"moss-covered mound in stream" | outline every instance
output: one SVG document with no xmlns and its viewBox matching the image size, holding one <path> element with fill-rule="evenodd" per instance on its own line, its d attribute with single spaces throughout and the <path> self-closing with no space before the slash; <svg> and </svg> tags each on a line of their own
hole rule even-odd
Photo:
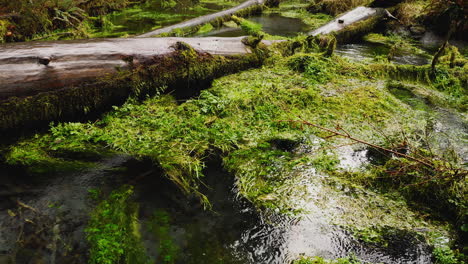
<svg viewBox="0 0 468 264">
<path fill-rule="evenodd" d="M 417 184 L 423 193 L 432 192 L 424 183 L 428 179 L 443 186 L 440 205 L 449 204 L 456 219 L 447 217 L 460 228 L 466 228 L 466 200 L 460 199 L 460 192 L 466 192 L 466 172 L 456 169 L 461 166 L 456 158 L 448 161 L 448 167 L 438 161 L 444 153 L 444 149 L 422 157 L 431 165 L 427 167 L 415 161 L 396 157 L 364 172 L 349 173 L 340 169 L 338 160 L 333 154 L 333 144 L 351 144 L 333 137 L 328 133 L 292 120 L 306 120 L 312 123 L 346 132 L 365 141 L 393 149 L 405 142 L 410 154 L 424 155 L 425 142 L 420 140 L 429 123 L 426 112 L 413 107 L 397 96 L 384 79 L 390 77 L 414 81 L 418 89 L 437 105 L 446 107 L 450 105 L 458 107 L 467 97 L 459 72 L 467 72 L 464 68 L 443 68 L 432 76 L 426 67 L 397 66 L 389 64 L 365 64 L 353 63 L 340 57 L 327 57 L 320 53 L 309 53 L 283 57 L 274 54 L 263 68 L 247 71 L 215 80 L 212 87 L 201 92 L 199 96 L 180 103 L 170 94 L 149 98 L 142 102 L 132 99 L 94 122 L 84 123 L 61 123 L 52 125 L 49 132 L 21 142 L 9 148 L 5 157 L 8 163 L 32 167 L 63 162 L 81 153 L 122 152 L 140 158 L 151 158 L 168 177 L 188 193 L 194 192 L 204 199 L 197 187 L 203 180 L 202 169 L 210 156 L 219 155 L 224 159 L 224 168 L 236 175 L 239 192 L 259 208 L 271 208 L 284 213 L 297 213 L 302 209 L 291 202 L 291 186 L 297 186 L 294 175 L 298 168 L 311 167 L 334 177 L 330 182 L 332 186 L 348 185 L 346 174 L 361 179 L 364 186 L 375 187 L 373 183 L 381 179 L 380 173 L 391 173 L 387 170 L 397 161 L 410 168 L 393 175 L 389 182 L 400 179 L 403 185 L 388 185 L 382 192 L 396 192 L 396 200 L 402 199 L 399 189 Z M 354 232 L 357 238 L 374 243 L 385 244 L 386 230 L 414 228 L 416 224 L 402 225 L 400 221 L 419 223 L 420 216 L 413 214 L 405 203 L 393 202 L 393 198 L 386 198 L 381 201 L 370 199 L 369 211 L 381 212 L 375 208 L 384 208 L 382 212 L 359 223 L 359 213 L 339 217 L 347 222 L 335 223 Z M 377 220 L 390 209 L 388 221 Z M 423 173 L 422 177 L 407 177 L 416 173 Z M 364 197 L 374 197 L 374 193 L 365 193 Z M 443 174 L 435 173 L 444 168 Z M 421 204 L 425 199 L 416 199 Z M 406 196 L 411 203 L 413 197 Z M 402 215 L 398 212 L 409 212 Z"/>
</svg>

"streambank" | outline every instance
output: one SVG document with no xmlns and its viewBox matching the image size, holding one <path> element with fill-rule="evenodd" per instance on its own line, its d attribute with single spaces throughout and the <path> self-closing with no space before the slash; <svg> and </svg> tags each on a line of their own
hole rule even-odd
<svg viewBox="0 0 468 264">
<path fill-rule="evenodd" d="M 435 222 L 436 211 L 422 215 L 423 210 L 411 206 L 413 201 L 401 194 L 399 188 L 378 189 L 382 175 L 392 175 L 391 179 L 406 179 L 404 174 L 390 174 L 392 162 L 409 162 L 398 158 L 384 160 L 391 163 L 349 172 L 341 170 L 333 150 L 337 146 L 351 144 L 337 140 L 322 140 L 330 136 L 314 129 L 281 121 L 304 119 L 331 128 L 337 124 L 349 133 L 361 139 L 391 148 L 404 141 L 400 136 L 403 131 L 410 143 L 411 152 L 419 150 L 411 146 L 422 146 L 420 131 L 428 131 L 429 119 L 394 94 L 384 80 L 392 74 L 387 72 L 388 67 L 399 67 L 391 64 L 367 64 L 349 61 L 338 56 L 328 59 L 318 52 L 284 57 L 277 54 L 261 68 L 242 72 L 215 80 L 212 87 L 202 91 L 199 96 L 181 103 L 171 95 L 166 94 L 147 99 L 143 102 L 131 101 L 104 116 L 97 123 L 63 123 L 52 126 L 50 132 L 11 146 L 5 156 L 9 163 L 32 168 L 47 164 L 62 164 L 91 152 L 116 151 L 140 158 L 148 158 L 186 195 L 193 195 L 204 204 L 211 202 L 209 192 L 202 187 L 207 176 L 208 157 L 222 156 L 224 169 L 234 176 L 238 195 L 250 202 L 255 209 L 265 214 L 264 222 L 281 225 L 289 216 L 295 220 L 286 220 L 288 232 L 279 231 L 288 238 L 268 237 L 269 231 L 259 234 L 267 241 L 281 241 L 280 245 L 267 245 L 266 248 L 275 248 L 275 253 L 264 251 L 268 260 L 278 259 L 278 263 L 296 258 L 302 253 L 332 258 L 354 253 L 364 260 L 379 262 L 398 263 L 403 255 L 415 263 L 432 258 L 432 248 L 446 247 L 457 241 L 452 237 L 461 232 L 451 215 L 439 212 L 443 222 Z M 436 104 L 449 106 L 457 102 L 448 91 L 433 92 L 438 80 L 428 84 L 415 77 L 416 87 Z M 184 241 L 182 234 L 190 223 L 176 223 L 174 231 L 158 231 L 163 237 L 173 239 L 188 247 L 191 242 Z M 463 184 L 463 179 L 450 181 L 437 178 L 447 191 L 440 201 L 463 203 L 459 193 L 451 193 L 451 184 Z M 404 248 L 418 253 L 413 255 L 400 248 L 390 257 L 382 247 L 398 244 L 402 241 L 413 241 Z M 320 233 L 314 228 L 323 224 L 328 232 Z M 421 184 L 421 192 L 429 194 L 431 189 Z M 167 212 L 162 214 L 166 226 L 170 218 Z M 240 247 L 249 245 L 247 240 L 238 241 Z M 425 176 L 413 178 L 417 185 Z M 331 241 L 321 248 L 321 243 L 330 237 Z M 355 249 L 353 240 L 365 249 Z M 157 240 L 144 243 L 158 246 Z M 342 244 L 343 251 L 333 251 Z M 315 243 L 311 237 L 323 238 Z M 450 222 L 456 225 L 455 230 L 451 228 Z M 251 255 L 254 250 L 250 248 L 247 256 Z M 153 184 L 144 184 L 150 190 Z M 339 234 L 337 244 L 334 234 Z M 237 241 L 231 238 L 228 244 Z"/>
<path fill-rule="evenodd" d="M 439 263 L 444 260 L 463 263 L 463 255 L 458 253 L 463 249 L 467 185 L 462 134 L 466 133 L 466 118 L 463 113 L 466 99 L 464 67 L 456 64 L 451 69 L 449 60 L 443 62 L 434 73 L 428 66 L 395 65 L 385 60 L 365 62 L 351 61 L 335 54 L 329 54 L 305 37 L 293 40 L 294 45 L 273 49 L 261 67 L 218 78 L 197 95 L 182 101 L 174 94 L 163 93 L 147 98 L 133 98 L 92 122 L 59 123 L 51 125 L 49 132 L 26 138 L 4 148 L 2 154 L 6 163 L 26 169 L 32 178 L 55 169 L 61 177 L 68 171 L 76 172 L 92 165 L 89 159 L 101 159 L 110 153 L 130 156 L 148 163 L 134 162 L 134 166 L 118 165 L 109 173 L 110 183 L 103 179 L 100 184 L 82 184 L 87 188 L 93 188 L 90 193 L 94 199 L 80 217 L 88 215 L 86 239 L 83 235 L 72 238 L 85 246 L 79 247 L 91 263 L 113 262 L 146 263 L 146 257 L 156 263 L 286 263 L 306 257 L 336 258 L 354 255 L 361 262 L 408 263 Z M 3 215 L 17 220 L 17 206 L 29 212 L 28 202 L 34 204 L 33 198 L 21 205 L 14 201 L 6 206 Z M 47 235 L 57 241 L 61 226 L 46 225 Z M 54 243 L 39 252 L 53 258 Z M 351 136 L 380 148 L 349 141 Z M 43 185 L 55 186 L 54 178 Z M 58 177 L 62 183 L 74 178 Z M 332 132 L 338 132 L 349 137 L 338 137 Z M 119 176 L 122 169 L 129 177 Z"/>
</svg>

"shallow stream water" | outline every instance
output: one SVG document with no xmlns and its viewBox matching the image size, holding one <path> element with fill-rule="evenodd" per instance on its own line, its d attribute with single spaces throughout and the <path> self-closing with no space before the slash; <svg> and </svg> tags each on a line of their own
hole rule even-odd
<svg viewBox="0 0 468 264">
<path fill-rule="evenodd" d="M 336 49 L 336 54 L 355 60 L 361 61 L 366 60 L 372 60 L 378 56 L 382 56 L 386 58 L 390 50 L 390 48 L 380 44 L 376 44 L 365 42 L 360 43 L 348 44 L 339 44 Z M 396 54 L 391 61 L 397 64 L 422 65 L 425 65 L 430 63 L 428 56 L 415 54 L 408 51 Z"/>
<path fill-rule="evenodd" d="M 296 36 L 301 33 L 306 33 L 309 29 L 308 25 L 304 23 L 301 19 L 285 17 L 279 14 L 274 13 L 270 14 L 265 14 L 254 16 L 248 17 L 248 20 L 262 25 L 262 30 L 270 35 L 274 35 L 286 37 L 292 37 Z M 200 34 L 195 36 L 206 36 L 229 37 L 236 37 L 248 35 L 239 27 L 233 27 L 223 26 L 223 27 L 216 29 L 207 33 Z"/>
<path fill-rule="evenodd" d="M 36 180 L 33 185 L 27 180 L 18 176 L 15 170 L 2 170 L 1 174 L 3 191 L 11 191 L 14 185 L 17 191 L 21 190 L 21 194 L 8 196 L 3 202 L 0 213 L 0 263 L 86 263 L 87 250 L 84 229 L 93 205 L 88 191 L 97 188 L 105 192 L 129 182 L 135 186 L 135 200 L 139 203 L 141 231 L 144 245 L 150 257 L 157 263 L 160 242 L 148 228 L 155 211 L 165 211 L 171 218 L 169 233 L 177 249 L 175 256 L 176 263 L 185 264 L 286 264 L 301 255 L 321 256 L 330 258 L 343 257 L 353 254 L 366 261 L 389 263 L 430 263 L 430 254 L 425 244 L 409 237 L 395 237 L 395 243 L 386 248 L 365 245 L 353 238 L 350 234 L 331 224 L 329 218 L 336 210 L 347 210 L 335 203 L 328 189 L 324 189 L 321 177 L 312 170 L 302 171 L 304 178 L 301 188 L 307 189 L 308 198 L 300 201 L 307 210 L 306 214 L 295 217 L 284 216 L 273 212 L 260 212 L 237 194 L 233 177 L 224 171 L 219 163 L 214 162 L 207 165 L 204 192 L 213 204 L 212 210 L 205 210 L 196 199 L 185 196 L 174 184 L 157 173 L 145 173 L 153 168 L 147 163 L 134 161 L 124 156 L 117 156 L 99 162 L 97 167 L 66 175 L 52 175 Z M 317 206 L 317 202 L 326 202 L 325 211 L 323 206 Z M 16 243 L 18 238 L 22 243 Z"/>
<path fill-rule="evenodd" d="M 337 203 L 338 192 L 330 196 L 330 190 L 324 184 L 325 175 L 320 175 L 312 168 L 305 168 L 301 171 L 302 179 L 299 186 L 307 196 L 299 201 L 306 212 L 293 217 L 282 215 L 275 212 L 257 210 L 251 203 L 240 197 L 235 187 L 235 179 L 223 170 L 219 162 L 211 162 L 204 171 L 206 187 L 202 190 L 213 204 L 212 210 L 205 210 L 197 200 L 184 196 L 176 186 L 156 172 L 147 174 L 153 169 L 151 165 L 133 160 L 125 156 L 117 156 L 97 162 L 97 167 L 64 174 L 52 174 L 34 178 L 23 171 L 7 168 L 0 168 L 0 264 L 19 263 L 86 263 L 88 246 L 85 239 L 84 228 L 94 205 L 89 196 L 89 189 L 100 189 L 107 193 L 121 185 L 129 183 L 135 185 L 135 199 L 140 205 L 141 232 L 145 247 L 151 258 L 157 259 L 159 255 L 158 248 L 160 241 L 151 234 L 148 225 L 154 212 L 164 210 L 170 217 L 170 234 L 177 248 L 176 263 L 185 264 L 286 264 L 301 255 L 318 256 L 329 258 L 343 257 L 353 254 L 363 260 L 371 262 L 417 264 L 431 263 L 430 249 L 422 242 L 410 236 L 395 236 L 387 249 L 362 243 L 347 232 L 333 224 L 333 218 L 347 208 Z M 467 142 L 468 126 L 462 116 L 449 110 L 432 106 L 423 101 L 429 110 L 436 113 L 434 130 L 437 134 L 437 141 L 442 148 L 454 145 L 461 157 L 468 158 Z M 309 30 L 301 20 L 283 17 L 276 14 L 248 18 L 263 25 L 263 30 L 271 35 L 292 36 Z M 382 46 L 363 43 L 337 46 L 337 54 L 361 60 L 387 54 L 388 50 Z M 125 14 L 117 14 L 110 20 L 116 25 L 122 25 L 118 30 L 134 33 L 141 33 L 155 27 L 156 20 L 134 19 Z M 370 162 L 372 158 L 366 150 L 347 149 L 340 153 L 343 168 L 356 169 Z M 420 65 L 428 63 L 427 58 L 407 53 L 395 58 L 396 63 Z M 246 35 L 240 28 L 223 27 L 203 35 L 229 37 Z M 407 96 L 399 96 L 410 105 L 422 103 L 420 98 L 411 99 Z M 209 6 L 214 10 L 222 7 Z M 16 242 L 21 239 L 21 246 Z"/>
</svg>

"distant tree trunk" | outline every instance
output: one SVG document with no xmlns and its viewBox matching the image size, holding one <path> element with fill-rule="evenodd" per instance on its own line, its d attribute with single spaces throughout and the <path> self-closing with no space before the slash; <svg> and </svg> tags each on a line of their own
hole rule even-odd
<svg viewBox="0 0 468 264">
<path fill-rule="evenodd" d="M 452 35 L 456 28 L 456 23 L 454 22 L 452 23 L 451 23 L 450 27 L 444 39 L 444 41 L 443 43 L 434 56 L 432 61 L 431 66 L 433 73 L 436 69 L 436 66 L 439 60 L 447 46 Z"/>
</svg>

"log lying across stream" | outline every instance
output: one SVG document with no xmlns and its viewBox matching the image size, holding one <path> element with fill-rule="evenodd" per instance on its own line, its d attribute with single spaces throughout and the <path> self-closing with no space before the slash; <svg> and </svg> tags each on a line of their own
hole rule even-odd
<svg viewBox="0 0 468 264">
<path fill-rule="evenodd" d="M 137 36 L 140 37 L 147 37 L 158 36 L 162 34 L 166 34 L 171 32 L 177 29 L 184 29 L 197 27 L 208 23 L 212 23 L 215 21 L 222 21 L 229 20 L 232 15 L 239 15 L 239 12 L 247 12 L 247 14 L 257 11 L 262 9 L 264 5 L 268 5 L 272 0 L 248 0 L 237 6 L 230 9 L 207 15 L 196 18 L 186 21 L 170 26 L 159 29 Z"/>
<path fill-rule="evenodd" d="M 376 26 L 382 19 L 387 13 L 385 9 L 379 8 L 372 8 L 360 6 L 336 18 L 330 22 L 323 26 L 308 33 L 308 35 L 314 36 L 321 35 L 334 34 L 339 42 L 346 42 L 353 38 L 357 38 L 373 30 Z"/>
<path fill-rule="evenodd" d="M 22 43 L 1 46 L 0 57 L 0 100 L 4 100 L 14 96 L 19 97 L 31 96 L 41 92 L 53 91 L 68 86 L 76 86 L 93 79 L 117 72 L 117 70 L 128 69 L 130 58 L 133 65 L 138 65 L 140 61 L 147 60 L 156 56 L 170 56 L 174 51 L 174 44 L 183 41 L 198 51 L 221 56 L 246 55 L 251 53 L 250 49 L 241 42 L 242 38 L 169 38 L 115 39 L 104 39 L 52 42 L 40 42 Z"/>
<path fill-rule="evenodd" d="M 97 112 L 107 109 L 112 105 L 123 103 L 128 96 L 154 94 L 164 89 L 174 90 L 177 96 L 182 98 L 190 96 L 208 85 L 214 78 L 258 66 L 262 63 L 262 57 L 253 52 L 249 47 L 242 43 L 242 38 L 153 38 L 109 39 L 51 42 L 19 43 L 0 46 L 0 130 L 8 130 L 27 125 L 35 126 L 55 120 L 75 120 L 90 112 Z"/>
<path fill-rule="evenodd" d="M 243 37 L 237 38 L 138 38 L 116 39 L 98 39 L 71 41 L 45 42 L 31 42 L 0 45 L 0 132 L 27 126 L 36 126 L 57 120 L 77 120 L 88 114 L 101 112 L 113 105 L 121 104 L 131 95 L 151 95 L 166 89 L 175 91 L 177 96 L 184 98 L 192 95 L 209 84 L 214 78 L 261 65 L 266 53 L 258 53 L 244 44 Z M 309 34 L 313 35 L 333 33 L 338 37 L 356 32 L 357 24 L 368 23 L 369 20 L 380 19 L 382 12 L 378 9 L 359 7 Z M 217 17 L 232 14 L 232 9 L 212 15 L 196 19 L 187 24 L 183 23 L 147 34 L 151 35 L 171 31 L 175 26 L 202 24 Z M 264 3 L 268 0 L 251 0 L 236 8 L 243 8 Z M 262 41 L 267 46 L 277 41 Z"/>
</svg>

